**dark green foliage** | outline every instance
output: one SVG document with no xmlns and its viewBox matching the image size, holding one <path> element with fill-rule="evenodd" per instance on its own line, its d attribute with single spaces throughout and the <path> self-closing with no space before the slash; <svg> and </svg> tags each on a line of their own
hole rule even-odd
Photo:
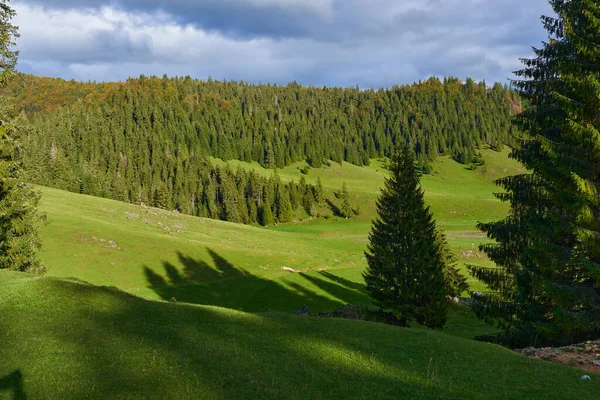
<svg viewBox="0 0 600 400">
<path fill-rule="evenodd" d="M 275 195 L 275 206 L 277 218 L 278 222 L 287 222 L 291 221 L 292 217 L 292 207 L 289 194 L 292 191 L 287 188 L 285 189 L 279 178 L 276 174 L 275 179 L 275 184 L 276 188 Z"/>
<path fill-rule="evenodd" d="M 350 200 L 350 196 L 345 181 L 342 186 L 341 194 L 340 197 L 341 201 L 341 205 L 339 209 L 340 211 L 341 216 L 345 218 L 350 218 L 353 214 L 352 205 L 351 207 Z"/>
<path fill-rule="evenodd" d="M 171 200 L 172 196 L 166 184 L 162 184 L 155 192 L 154 199 L 154 206 L 163 209 L 168 210 L 172 210 L 172 205 Z"/>
<path fill-rule="evenodd" d="M 319 177 L 313 191 L 314 197 L 315 202 L 320 203 L 324 202 L 324 190 L 320 177 Z"/>
<path fill-rule="evenodd" d="M 21 165 L 15 160 L 22 152 L 19 143 L 17 121 L 10 121 L 10 108 L 4 95 L 0 100 L 0 269 L 10 269 L 20 271 L 42 272 L 43 268 L 35 257 L 35 253 L 41 246 L 37 228 L 39 223 L 45 221 L 45 216 L 37 212 L 37 207 L 40 197 L 30 186 L 22 182 L 22 174 Z M 17 60 L 17 53 L 11 50 L 14 45 L 14 41 L 17 36 L 17 28 L 10 24 L 10 20 L 16 13 L 2 0 L 0 4 L 0 77 L 0 85 L 4 86 L 11 75 Z"/>
<path fill-rule="evenodd" d="M 14 74 L 14 69 L 17 63 L 19 52 L 13 49 L 16 45 L 16 39 L 20 36 L 18 32 L 18 27 L 12 25 L 11 20 L 17 14 L 7 3 L 11 0 L 0 0 L 0 87 L 6 87 L 9 82 L 9 80 Z"/>
<path fill-rule="evenodd" d="M 378 219 L 374 221 L 366 255 L 368 267 L 363 276 L 370 296 L 383 308 L 389 308 L 400 315 L 400 319 L 406 323 L 412 320 L 432 328 L 442 327 L 446 320 L 446 288 L 444 276 L 445 257 L 431 212 L 425 205 L 413 156 L 409 150 L 405 149 L 393 155 L 389 168 L 390 172 L 377 204 Z"/>
<path fill-rule="evenodd" d="M 37 211 L 40 196 L 29 185 L 22 182 L 20 167 L 18 163 L 14 161 L 15 148 L 16 142 L 14 126 L 2 125 L 0 129 L 0 269 L 8 269 L 22 271 L 40 272 L 44 271 L 34 253 L 41 247 L 37 226 L 45 220 L 45 216 Z"/>
<path fill-rule="evenodd" d="M 471 268 L 473 275 L 489 285 L 490 291 L 475 297 L 475 310 L 480 317 L 504 330 L 498 339 L 509 345 L 518 346 L 570 343 L 600 336 L 600 213 L 600 198 L 598 190 L 600 179 L 600 61 L 600 8 L 595 0 L 551 0 L 551 4 L 559 19 L 543 17 L 542 21 L 550 36 L 550 41 L 534 51 L 534 58 L 523 60 L 525 68 L 517 73 L 521 79 L 514 83 L 531 106 L 517 120 L 527 135 L 520 148 L 513 151 L 512 156 L 523 163 L 532 173 L 502 179 L 497 182 L 506 192 L 497 196 L 511 204 L 510 216 L 501 221 L 481 224 L 480 228 L 497 242 L 481 247 L 500 268 L 495 269 Z"/>
<path fill-rule="evenodd" d="M 275 196 L 273 191 L 272 180 L 264 186 L 263 196 L 263 200 L 261 203 L 259 211 L 259 223 L 264 226 L 272 225 L 275 221 L 273 214 L 272 208 L 274 201 Z"/>
</svg>

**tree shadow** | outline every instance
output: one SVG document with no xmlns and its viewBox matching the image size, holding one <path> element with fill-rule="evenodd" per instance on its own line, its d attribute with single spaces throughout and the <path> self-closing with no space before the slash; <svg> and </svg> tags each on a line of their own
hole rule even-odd
<svg viewBox="0 0 600 400">
<path fill-rule="evenodd" d="M 16 348 L 0 347 L 2 363 L 19 362 L 23 371 L 32 370 L 41 363 L 64 366 L 71 374 L 48 369 L 42 377 L 28 385 L 29 396 L 72 398 L 309 398 L 414 398 L 425 399 L 482 397 L 481 381 L 486 383 L 486 393 L 512 399 L 548 397 L 548 386 L 553 388 L 552 398 L 592 398 L 596 386 L 551 385 L 577 379 L 581 373 L 566 368 L 541 364 L 532 380 L 531 363 L 523 357 L 503 349 L 423 330 L 402 329 L 385 325 L 343 320 L 309 318 L 278 313 L 250 314 L 217 308 L 150 301 L 113 289 L 44 278 L 33 286 L 23 285 L 14 295 L 21 298 L 42 286 L 47 296 L 30 296 L 32 310 L 18 311 L 13 303 L 0 303 L 0 313 L 6 332 L 0 336 Z M 24 398 L 21 374 L 17 371 L 0 381 L 0 389 L 13 389 Z M 491 365 L 505 365 L 505 372 L 501 379 Z M 48 300 L 57 306 L 52 310 L 45 310 Z M 58 351 L 47 343 L 65 344 Z"/>
<path fill-rule="evenodd" d="M 366 289 L 363 284 L 357 283 L 333 274 L 327 271 L 320 271 L 319 273 L 326 278 L 339 284 L 347 288 L 359 291 L 366 294 Z"/>
<path fill-rule="evenodd" d="M 251 312 L 267 311 L 272 310 L 290 312 L 300 308 L 305 304 L 311 309 L 332 309 L 341 306 L 340 302 L 322 295 L 294 282 L 284 279 L 280 282 L 256 276 L 241 268 L 237 267 L 212 249 L 207 249 L 211 262 L 178 254 L 179 261 L 182 267 L 178 268 L 170 262 L 163 262 L 164 276 L 159 274 L 148 267 L 144 265 L 144 273 L 149 287 L 164 300 L 225 307 Z M 319 288 L 328 288 L 323 283 Z M 339 295 L 331 294 L 339 299 Z"/>
<path fill-rule="evenodd" d="M 299 274 L 305 279 L 313 284 L 325 292 L 338 299 L 345 304 L 362 305 L 366 306 L 371 304 L 370 298 L 364 296 L 364 293 L 345 287 L 334 282 L 329 281 L 304 273 Z"/>
<path fill-rule="evenodd" d="M 329 199 L 326 199 L 326 202 L 329 207 L 333 213 L 335 217 L 344 217 L 340 210 L 338 206 Z"/>
<path fill-rule="evenodd" d="M 23 388 L 23 378 L 22 374 L 19 369 L 14 371 L 14 372 L 0 379 L 0 391 L 13 391 L 13 400 L 26 400 L 27 398 Z"/>
</svg>

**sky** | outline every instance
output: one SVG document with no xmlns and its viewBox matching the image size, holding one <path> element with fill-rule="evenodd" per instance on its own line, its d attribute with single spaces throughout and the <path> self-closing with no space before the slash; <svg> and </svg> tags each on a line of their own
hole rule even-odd
<svg viewBox="0 0 600 400">
<path fill-rule="evenodd" d="M 13 21 L 21 35 L 16 44 L 20 52 L 18 70 L 26 73 L 86 81 L 117 81 L 141 75 L 190 76 L 194 78 L 284 84 L 294 81 L 304 85 L 373 88 L 407 84 L 434 76 L 470 77 L 478 81 L 507 83 L 520 66 L 519 58 L 531 56 L 531 46 L 539 46 L 547 36 L 539 20 L 540 15 L 553 15 L 546 0 L 14 0 L 10 3 L 17 13 Z"/>
</svg>

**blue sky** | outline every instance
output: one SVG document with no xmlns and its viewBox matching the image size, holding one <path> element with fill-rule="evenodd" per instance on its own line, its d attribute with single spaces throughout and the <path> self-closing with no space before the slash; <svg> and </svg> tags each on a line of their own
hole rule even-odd
<svg viewBox="0 0 600 400">
<path fill-rule="evenodd" d="M 539 21 L 540 15 L 552 15 L 546 0 L 203 0 L 14 0 L 10 2 L 17 12 L 14 23 L 19 26 L 21 37 L 18 41 L 20 71 L 39 75 L 81 80 L 114 81 L 141 74 L 179 76 L 285 84 L 294 81 L 307 85 L 376 88 L 409 83 L 432 76 L 452 76 L 505 83 L 519 67 L 519 57 L 531 56 L 531 46 L 537 46 L 547 37 Z"/>
</svg>

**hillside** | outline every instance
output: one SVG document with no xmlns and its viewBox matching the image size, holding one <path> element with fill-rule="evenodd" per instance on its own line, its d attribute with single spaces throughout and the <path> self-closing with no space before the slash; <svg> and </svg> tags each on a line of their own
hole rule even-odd
<svg viewBox="0 0 600 400">
<path fill-rule="evenodd" d="M 172 299 L 199 304 L 214 305 L 252 312 L 269 310 L 291 312 L 305 304 L 313 311 L 331 310 L 345 304 L 370 305 L 371 301 L 364 291 L 362 273 L 366 265 L 363 255 L 374 212 L 374 203 L 386 172 L 374 160 L 369 168 L 347 164 L 311 169 L 306 176 L 300 172 L 301 165 L 294 165 L 279 171 L 282 181 L 296 180 L 303 175 L 310 184 L 320 178 L 329 197 L 347 180 L 351 186 L 352 202 L 362 208 L 360 216 L 346 220 L 342 218 L 314 219 L 299 215 L 295 222 L 264 228 L 189 216 L 183 214 L 42 187 L 42 209 L 52 221 L 42 229 L 43 250 L 40 255 L 51 276 L 76 278 L 97 285 L 115 286 L 121 290 L 151 299 Z M 495 220 L 506 214 L 506 207 L 491 195 L 497 189 L 490 181 L 503 174 L 519 172 L 519 165 L 507 158 L 507 152 L 483 151 L 487 169 L 470 170 L 449 158 L 439 158 L 434 165 L 434 173 L 423 177 L 426 199 L 449 237 L 449 241 L 461 263 L 490 264 L 477 250 L 477 245 L 486 240 L 475 227 L 478 220 Z M 468 313 L 454 311 L 446 328 L 448 332 L 469 338 L 491 330 Z M 272 172 L 257 165 L 237 163 L 235 167 L 252 168 L 268 177 Z M 472 289 L 480 290 L 482 285 L 470 278 Z M 297 272 L 290 272 L 282 268 L 290 268 Z M 464 188 L 457 193 L 455 187 Z"/>
<path fill-rule="evenodd" d="M 221 308 L 149 301 L 123 293 L 116 289 L 91 286 L 82 282 L 52 278 L 38 278 L 0 270 L 0 394 L 0 398 L 88 398 L 323 398 L 517 399 L 530 398 L 559 399 L 571 398 L 592 399 L 600 390 L 600 379 L 580 381 L 581 371 L 541 361 L 531 360 L 503 348 L 420 329 L 403 329 L 384 325 L 345 320 L 320 319 L 275 313 L 250 314 Z"/>
<path fill-rule="evenodd" d="M 240 222 L 234 218 L 211 211 L 213 203 L 224 204 L 229 195 L 238 204 L 254 200 L 259 205 L 270 200 L 268 194 L 250 191 L 244 179 L 236 179 L 235 191 L 206 160 L 210 157 L 256 163 L 271 170 L 306 161 L 311 167 L 319 167 L 330 162 L 368 165 L 372 159 L 389 156 L 398 145 L 407 145 L 413 149 L 421 169 L 430 170 L 430 164 L 438 155 L 450 155 L 466 165 L 480 162 L 478 147 L 502 147 L 502 143 L 513 143 L 515 132 L 511 119 L 519 104 L 517 95 L 499 83 L 490 88 L 483 83 L 447 78 L 442 82 L 436 78 L 413 85 L 377 90 L 303 87 L 295 84 L 284 86 L 252 85 L 241 82 L 198 81 L 188 78 L 144 77 L 111 84 L 76 83 L 25 75 L 15 79 L 4 93 L 11 97 L 28 126 L 19 158 L 30 181 L 74 192 L 152 205 L 193 215 Z M 54 100 L 47 99 L 49 93 L 59 93 Z M 256 222 L 256 217 L 250 212 L 250 222 Z"/>
</svg>

